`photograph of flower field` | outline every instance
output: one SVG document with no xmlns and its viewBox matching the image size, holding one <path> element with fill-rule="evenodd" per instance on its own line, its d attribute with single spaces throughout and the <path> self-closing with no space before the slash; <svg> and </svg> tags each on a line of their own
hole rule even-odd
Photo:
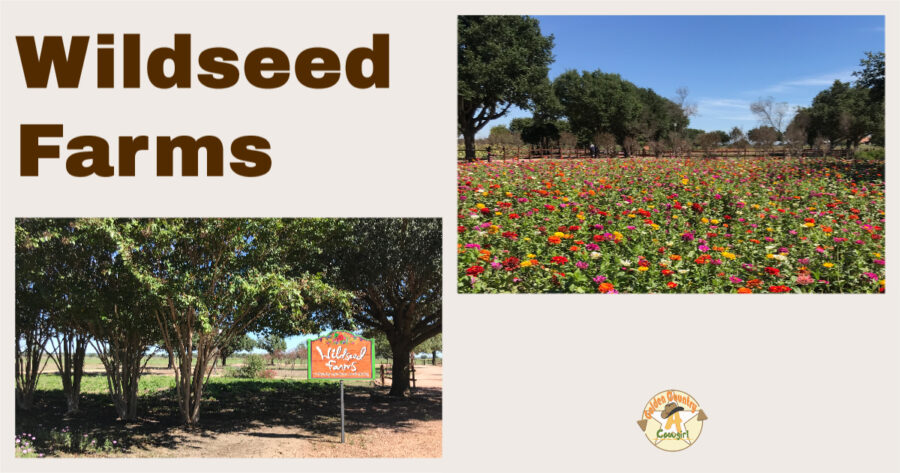
<svg viewBox="0 0 900 473">
<path fill-rule="evenodd" d="M 126 218 L 20 218 L 16 220 L 15 404 L 16 458 L 195 457 L 440 457 L 442 453 L 442 360 L 441 221 L 437 219 Z M 346 381 L 309 375 L 316 352 L 307 343 L 330 334 L 339 340 L 366 338 L 372 344 L 357 354 L 330 348 L 318 359 L 336 363 Z M 358 362 L 366 370 L 355 374 Z"/>
<path fill-rule="evenodd" d="M 770 97 L 689 101 L 687 87 L 679 87 L 670 99 L 638 86 L 615 73 L 573 70 L 569 64 L 552 81 L 548 75 L 556 54 L 567 58 L 577 53 L 602 63 L 604 55 L 589 52 L 597 43 L 569 44 L 578 28 L 599 27 L 603 18 L 494 16 L 459 18 L 459 161 L 457 167 L 458 292 L 465 293 L 884 293 L 885 289 L 884 53 L 859 50 L 846 80 L 785 81 L 767 91 L 811 98 L 790 98 L 794 105 Z M 675 19 L 660 22 L 733 22 L 736 28 L 750 19 L 719 17 Z M 792 21 L 805 26 L 817 20 L 806 17 L 773 17 L 772 23 Z M 695 122 L 709 123 L 730 131 L 691 129 Z M 742 120 L 755 127 L 749 130 L 724 124 Z M 883 30 L 866 44 L 883 45 Z M 549 22 L 555 34 L 545 36 L 540 27 Z M 714 105 L 724 105 L 729 113 L 719 114 Z M 519 116 L 500 123 L 514 109 Z M 876 26 L 884 18 L 869 17 Z M 826 90 L 806 90 L 828 84 Z M 650 21 L 636 16 L 634 23 Z"/>
</svg>

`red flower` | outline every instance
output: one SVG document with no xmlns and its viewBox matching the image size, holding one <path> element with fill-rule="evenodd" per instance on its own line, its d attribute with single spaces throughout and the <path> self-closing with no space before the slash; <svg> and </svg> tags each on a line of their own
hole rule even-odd
<svg viewBox="0 0 900 473">
<path fill-rule="evenodd" d="M 664 269 L 661 271 L 662 275 L 667 276 L 671 275 L 675 271 L 668 269 Z"/>
<path fill-rule="evenodd" d="M 517 257 L 509 257 L 502 262 L 503 266 L 506 271 L 513 271 L 519 268 L 520 261 Z"/>
<path fill-rule="evenodd" d="M 563 264 L 568 262 L 569 261 L 567 257 L 561 256 L 555 256 L 551 258 L 551 262 L 562 265 Z"/>
<path fill-rule="evenodd" d="M 472 276 L 476 276 L 483 273 L 485 269 L 481 266 L 476 265 L 470 267 L 466 270 L 466 274 Z"/>
<path fill-rule="evenodd" d="M 765 272 L 770 275 L 777 276 L 780 274 L 780 270 L 776 268 L 772 267 L 765 267 Z"/>
<path fill-rule="evenodd" d="M 693 203 L 691 206 L 692 210 L 697 213 L 699 214 L 703 212 L 704 208 L 701 204 L 697 203 Z"/>
<path fill-rule="evenodd" d="M 463 233 L 468 229 L 465 226 L 458 226 L 458 233 Z"/>
<path fill-rule="evenodd" d="M 789 287 L 781 285 L 773 285 L 768 288 L 769 292 L 774 293 L 783 293 L 788 292 L 791 290 Z"/>
<path fill-rule="evenodd" d="M 668 287 L 672 289 L 676 288 L 678 285 L 677 283 L 673 281 L 669 281 L 667 284 Z"/>
</svg>

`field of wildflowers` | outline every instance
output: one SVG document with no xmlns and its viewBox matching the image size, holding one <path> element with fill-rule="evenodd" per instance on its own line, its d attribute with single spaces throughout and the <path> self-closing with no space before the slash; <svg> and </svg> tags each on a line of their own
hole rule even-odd
<svg viewBox="0 0 900 473">
<path fill-rule="evenodd" d="M 606 160 L 545 160 L 458 164 L 458 292 L 465 293 L 875 293 L 885 291 L 884 228 L 885 216 L 884 161 L 839 160 L 831 158 L 737 158 L 719 159 L 632 158 Z"/>
</svg>

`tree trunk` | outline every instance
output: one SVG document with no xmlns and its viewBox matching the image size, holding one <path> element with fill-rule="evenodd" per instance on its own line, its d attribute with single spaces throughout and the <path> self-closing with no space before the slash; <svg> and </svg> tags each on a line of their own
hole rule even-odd
<svg viewBox="0 0 900 473">
<path fill-rule="evenodd" d="M 167 369 L 174 369 L 174 356 L 172 352 L 167 350 L 168 354 L 168 360 Z"/>
<path fill-rule="evenodd" d="M 221 357 L 223 366 L 227 366 L 227 355 L 224 355 L 224 353 Z"/>
<path fill-rule="evenodd" d="M 391 350 L 393 354 L 392 375 L 391 389 L 388 395 L 392 396 L 403 397 L 410 388 L 409 354 L 412 348 L 406 344 L 396 344 L 391 343 Z"/>
<path fill-rule="evenodd" d="M 474 125 L 472 122 L 468 122 L 464 128 L 463 132 L 465 148 L 465 156 L 466 160 L 470 162 L 475 161 L 476 157 L 475 150 L 475 134 Z"/>
<path fill-rule="evenodd" d="M 436 351 L 432 351 L 432 365 L 435 366 L 436 364 Z"/>
</svg>

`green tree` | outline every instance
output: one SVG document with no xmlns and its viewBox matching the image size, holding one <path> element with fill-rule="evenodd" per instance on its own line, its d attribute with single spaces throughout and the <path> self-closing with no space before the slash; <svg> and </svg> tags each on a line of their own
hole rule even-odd
<svg viewBox="0 0 900 473">
<path fill-rule="evenodd" d="M 823 91 L 816 95 L 809 110 L 810 122 L 810 131 L 813 136 L 820 135 L 830 140 L 832 146 L 839 142 L 845 143 L 848 148 L 855 148 L 863 137 L 877 132 L 883 128 L 883 115 L 873 114 L 869 91 L 863 88 L 854 87 L 849 83 L 836 80 L 829 89 Z"/>
<path fill-rule="evenodd" d="M 419 345 L 416 350 L 423 352 L 430 353 L 432 357 L 432 365 L 436 365 L 436 354 L 438 351 L 442 351 L 442 334 L 437 334 Z"/>
<path fill-rule="evenodd" d="M 774 144 L 778 139 L 778 131 L 774 128 L 770 126 L 761 126 L 750 130 L 747 134 L 747 138 L 752 142 L 755 147 L 760 148 L 767 151 L 771 150 Z"/>
<path fill-rule="evenodd" d="M 347 316 L 343 320 L 351 321 L 353 327 L 371 333 L 375 331 L 383 333 L 390 344 L 394 377 L 390 393 L 394 396 L 403 396 L 409 389 L 409 355 L 416 346 L 441 332 L 442 322 L 441 251 L 441 221 L 437 219 L 392 219 L 354 219 L 331 221 L 332 229 L 321 232 L 316 244 L 309 247 L 296 247 L 293 259 L 297 268 L 323 273 L 326 281 L 353 294 L 352 320 Z M 312 261 L 317 261 L 316 266 L 308 266 Z"/>
<path fill-rule="evenodd" d="M 553 36 L 542 36 L 538 20 L 524 16 L 459 16 L 458 24 L 458 128 L 464 139 L 466 159 L 475 159 L 475 134 L 491 121 L 504 116 L 512 106 L 528 109 L 534 107 L 535 97 L 545 93 L 549 65 L 552 61 Z"/>
<path fill-rule="evenodd" d="M 620 75 L 604 73 L 599 70 L 592 72 L 585 71 L 580 74 L 573 70 L 568 70 L 553 81 L 553 90 L 572 129 L 582 143 L 592 141 L 595 136 L 604 133 L 612 134 L 618 144 L 623 145 L 626 136 L 632 136 L 640 126 L 638 122 L 642 112 L 642 106 L 639 89 L 631 83 L 622 79 Z"/>
<path fill-rule="evenodd" d="M 224 345 L 219 348 L 219 353 L 222 360 L 222 365 L 226 366 L 227 362 L 227 358 L 236 352 L 248 352 L 252 350 L 257 346 L 257 342 L 247 334 L 234 337 Z"/>
<path fill-rule="evenodd" d="M 311 332 L 319 328 L 308 314 L 311 305 L 323 303 L 343 304 L 349 295 L 335 289 L 316 276 L 307 274 L 291 275 L 283 257 L 286 250 L 283 242 L 303 238 L 289 233 L 297 228 L 277 219 L 132 219 L 124 221 L 107 221 L 107 228 L 118 244 L 117 250 L 132 273 L 155 299 L 151 308 L 168 349 L 175 354 L 176 397 L 183 422 L 192 427 L 199 422 L 203 388 L 218 358 L 220 347 L 250 331 L 259 331 L 264 327 L 282 331 L 286 328 Z"/>
<path fill-rule="evenodd" d="M 285 339 L 278 334 L 270 333 L 261 338 L 256 342 L 258 347 L 266 351 L 269 355 L 270 364 L 273 364 L 276 357 L 287 349 L 287 345 Z"/>
<path fill-rule="evenodd" d="M 52 234 L 47 231 L 46 224 L 39 219 L 16 219 L 15 230 L 15 282 L 16 286 L 15 299 L 15 356 L 16 360 L 15 371 L 16 382 L 15 395 L 17 407 L 27 410 L 33 406 L 34 393 L 40 376 L 49 359 L 43 359 L 45 347 L 52 333 L 52 329 L 45 306 L 48 292 L 42 281 L 45 275 L 44 268 L 49 264 L 51 255 L 46 249 L 44 244 L 52 238 Z"/>
<path fill-rule="evenodd" d="M 855 83 L 856 87 L 868 90 L 868 114 L 873 118 L 871 143 L 883 146 L 885 139 L 884 121 L 885 113 L 885 57 L 884 52 L 865 52 L 865 58 L 860 61 L 860 65 L 863 69 L 852 74 L 857 78 Z"/>
</svg>

